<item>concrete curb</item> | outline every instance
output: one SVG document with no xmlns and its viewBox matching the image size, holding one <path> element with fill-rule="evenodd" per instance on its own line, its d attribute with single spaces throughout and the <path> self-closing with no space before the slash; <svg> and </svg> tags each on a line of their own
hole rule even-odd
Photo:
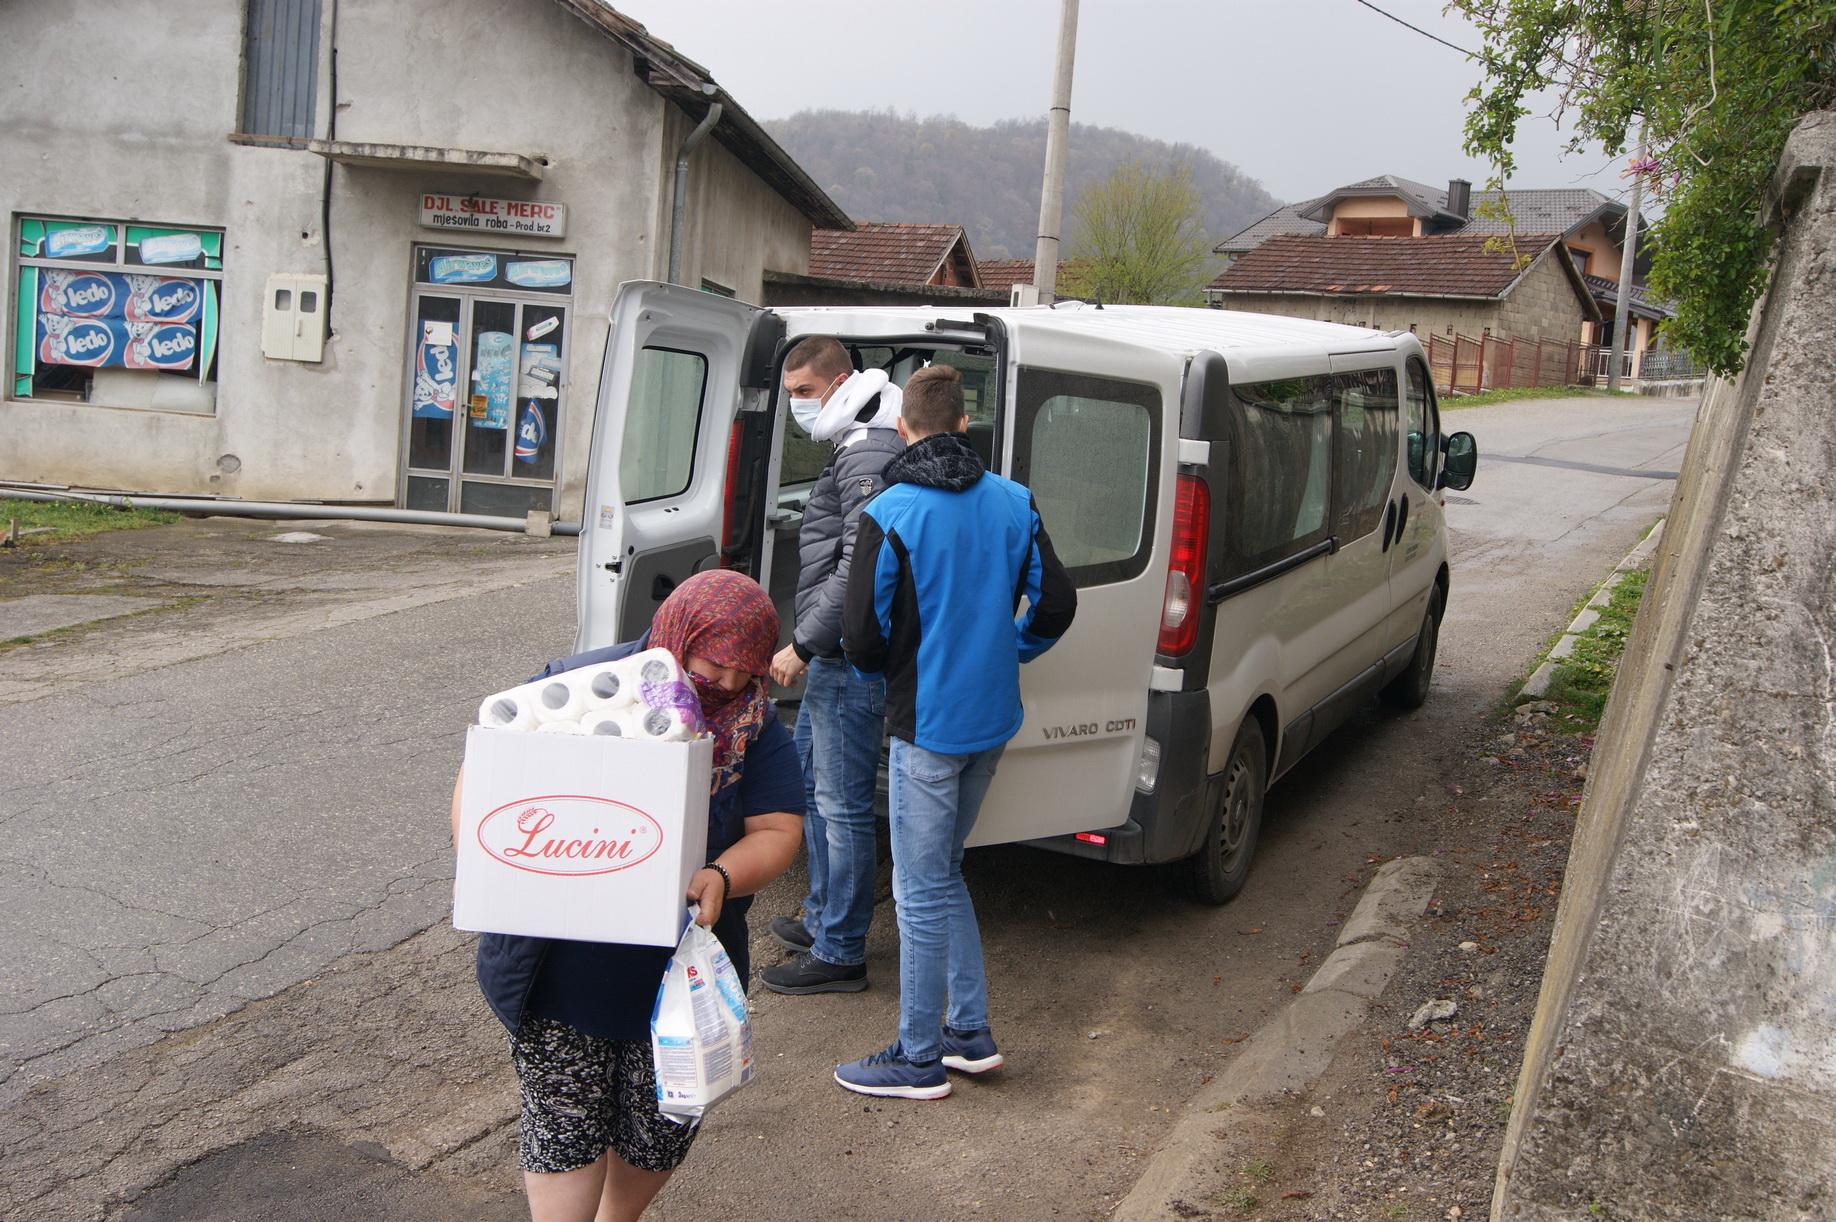
<svg viewBox="0 0 1836 1222">
<path fill-rule="evenodd" d="M 1600 609 L 1607 606 L 1612 592 L 1626 574 L 1643 566 L 1659 545 L 1665 526 L 1665 520 L 1661 518 L 1645 539 L 1628 554 L 1602 584 L 1566 629 L 1543 661 L 1532 673 L 1520 689 L 1519 697 L 1539 698 L 1546 695 L 1559 661 L 1571 655 L 1581 635 L 1599 619 Z"/>
<path fill-rule="evenodd" d="M 1136 1184 L 1110 1217 L 1118 1222 L 1151 1222 L 1179 1215 L 1173 1203 L 1188 1195 L 1217 1159 L 1217 1133 L 1230 1125 L 1229 1109 L 1284 1092 L 1306 1090 L 1327 1070 L 1341 1040 L 1360 1024 L 1402 961 L 1411 927 L 1427 906 L 1441 875 L 1439 865 L 1428 857 L 1398 858 L 1380 867 L 1341 932 L 1337 945 L 1292 1004 L 1258 1030 L 1224 1071 L 1192 1099 Z"/>
</svg>

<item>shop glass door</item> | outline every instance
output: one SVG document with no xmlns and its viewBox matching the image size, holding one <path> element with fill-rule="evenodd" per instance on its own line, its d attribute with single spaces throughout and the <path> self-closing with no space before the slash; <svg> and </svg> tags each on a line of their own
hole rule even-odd
<svg viewBox="0 0 1836 1222">
<path fill-rule="evenodd" d="M 409 383 L 401 501 L 407 508 L 513 516 L 536 510 L 553 511 L 565 382 L 572 261 L 564 258 L 417 247 L 415 288 L 411 309 Z"/>
</svg>

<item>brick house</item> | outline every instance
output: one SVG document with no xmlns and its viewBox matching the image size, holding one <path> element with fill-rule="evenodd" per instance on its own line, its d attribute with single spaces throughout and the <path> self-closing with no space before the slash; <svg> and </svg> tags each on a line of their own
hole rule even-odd
<svg viewBox="0 0 1836 1222">
<path fill-rule="evenodd" d="M 1006 304 L 1006 289 L 991 290 L 983 284 L 965 230 L 960 225 L 858 222 L 855 229 L 817 229 L 812 232 L 809 274 L 767 272 L 765 279 L 767 305 L 811 305 Z"/>
<path fill-rule="evenodd" d="M 1206 291 L 1214 303 L 1224 308 L 1317 319 L 1380 330 L 1412 330 L 1424 335 L 1508 335 L 1528 339 L 1572 340 L 1602 319 L 1602 312 L 1567 247 L 1554 235 L 1518 235 L 1518 253 L 1488 250 L 1486 236 L 1457 234 L 1411 237 L 1312 236 L 1289 234 L 1271 238 L 1236 258 Z"/>
<path fill-rule="evenodd" d="M 1328 247 L 1323 242 L 1407 241 L 1406 250 L 1423 253 L 1414 243 L 1465 237 L 1482 240 L 1440 248 L 1433 260 L 1447 278 L 1446 260 L 1457 253 L 1482 259 L 1484 239 L 1514 234 L 1519 253 L 1534 256 L 1531 273 L 1559 243 L 1595 307 L 1575 314 L 1575 331 L 1499 332 L 1604 345 L 1610 341 L 1628 208 L 1592 188 L 1514 189 L 1506 193 L 1511 222 L 1489 215 L 1501 193 L 1473 190 L 1467 181 L 1454 178 L 1444 190 L 1394 175 L 1383 175 L 1333 189 L 1320 197 L 1279 207 L 1213 248 L 1226 259 L 1225 269 L 1207 290 L 1208 303 L 1216 306 L 1313 317 L 1358 318 L 1361 307 L 1340 301 L 1328 312 L 1327 297 L 1373 297 L 1375 293 L 1349 294 L 1344 290 L 1280 290 L 1257 279 L 1256 267 L 1287 267 L 1302 248 L 1290 247 L 1283 261 L 1239 264 L 1273 240 L 1308 239 L 1312 255 L 1337 271 L 1319 283 L 1378 284 L 1357 273 L 1394 267 L 1397 254 Z M 1363 313 L 1380 317 L 1386 327 L 1401 323 L 1424 333 L 1447 334 L 1445 327 L 1477 337 L 1473 319 L 1488 313 L 1483 303 L 1405 293 L 1391 287 L 1394 308 L 1365 304 Z M 1645 293 L 1641 277 L 1647 263 L 1641 255 L 1636 264 L 1629 308 L 1633 373 L 1669 309 Z M 1502 295 L 1518 295 L 1534 280 L 1559 299 L 1547 270 Z M 1475 280 L 1496 284 L 1497 268 L 1474 266 Z M 1502 296 L 1499 307 L 1518 326 L 1529 315 L 1504 309 Z M 1544 326 L 1556 327 L 1555 315 L 1542 315 Z"/>
</svg>

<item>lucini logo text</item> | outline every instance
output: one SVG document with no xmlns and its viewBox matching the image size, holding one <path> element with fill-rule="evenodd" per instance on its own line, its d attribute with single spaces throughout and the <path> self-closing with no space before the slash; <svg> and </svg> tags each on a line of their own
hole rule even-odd
<svg viewBox="0 0 1836 1222">
<path fill-rule="evenodd" d="M 653 817 L 628 804 L 588 795 L 545 795 L 520 799 L 494 809 L 481 820 L 477 834 L 478 842 L 493 859 L 514 869 L 549 875 L 584 876 L 608 874 L 640 865 L 656 854 L 663 845 L 663 828 Z"/>
</svg>

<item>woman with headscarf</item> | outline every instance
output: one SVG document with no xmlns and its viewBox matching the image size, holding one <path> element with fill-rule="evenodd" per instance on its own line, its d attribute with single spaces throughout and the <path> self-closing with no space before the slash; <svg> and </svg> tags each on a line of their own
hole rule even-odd
<svg viewBox="0 0 1836 1222">
<path fill-rule="evenodd" d="M 483 994 L 507 1029 L 522 1097 L 520 1154 L 532 1217 L 536 1222 L 607 1222 L 637 1218 L 685 1156 L 697 1130 L 658 1113 L 648 1022 L 672 949 L 488 934 L 479 941 L 477 972 Z M 754 895 L 788 868 L 799 846 L 805 801 L 801 765 L 790 734 L 774 715 L 765 685 L 780 619 L 758 583 L 731 571 L 715 570 L 688 578 L 661 604 L 644 638 L 549 663 L 540 678 L 653 648 L 669 649 L 692 679 L 715 744 L 709 811 L 708 865 L 692 876 L 685 899 L 700 906 L 698 922 L 711 926 L 744 981 L 750 977 L 746 912 Z M 453 806 L 454 835 L 458 834 L 459 794 L 456 787 Z"/>
</svg>

